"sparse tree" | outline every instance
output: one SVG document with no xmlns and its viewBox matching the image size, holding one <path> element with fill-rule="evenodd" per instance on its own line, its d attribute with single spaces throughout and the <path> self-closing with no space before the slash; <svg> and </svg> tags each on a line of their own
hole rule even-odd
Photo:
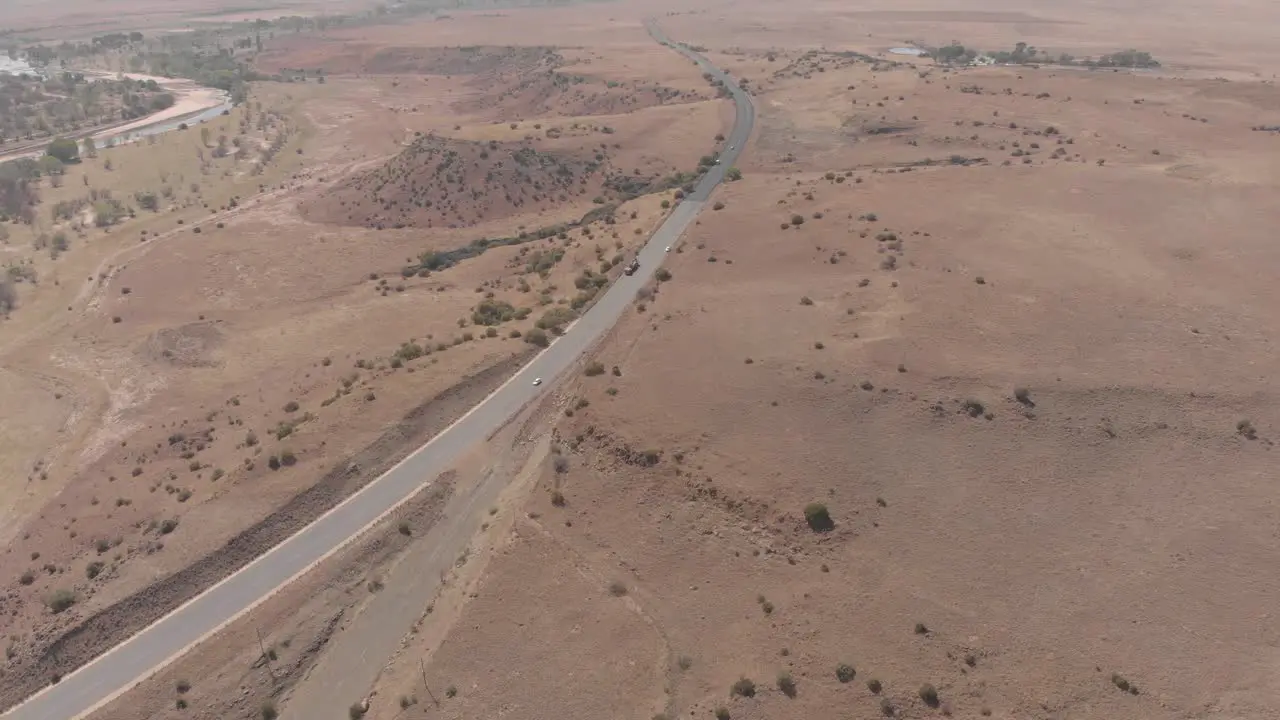
<svg viewBox="0 0 1280 720">
<path fill-rule="evenodd" d="M 79 148 L 75 141 L 67 138 L 58 138 L 51 142 L 46 149 L 46 154 L 51 157 L 64 164 L 78 162 L 80 159 L 80 153 Z"/>
</svg>

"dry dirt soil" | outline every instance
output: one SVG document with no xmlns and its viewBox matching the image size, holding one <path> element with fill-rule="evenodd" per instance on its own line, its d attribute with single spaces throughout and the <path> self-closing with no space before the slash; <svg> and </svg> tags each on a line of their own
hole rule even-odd
<svg viewBox="0 0 1280 720">
<path fill-rule="evenodd" d="M 548 71 L 511 46 L 485 47 L 467 57 L 492 71 L 483 86 L 446 63 L 373 76 L 335 72 L 320 82 L 254 85 L 252 102 L 207 126 L 169 134 L 155 142 L 108 148 L 71 170 L 57 187 L 45 182 L 37 226 L 14 228 L 0 250 L 5 264 L 21 269 L 17 306 L 0 324 L 0 382 L 8 400 L 0 426 L 3 483 L 0 625 L 7 651 L 0 697 L 8 705 L 119 641 L 285 537 L 366 483 L 494 390 L 544 342 L 574 320 L 665 215 L 683 176 L 711 150 L 731 113 L 691 65 L 664 49 L 663 61 L 646 65 L 608 45 L 556 53 L 551 86 L 598 86 L 617 102 L 595 102 L 583 93 L 539 94 L 509 123 L 519 90 Z M 439 22 L 417 34 L 424 56 L 448 58 L 457 33 Z M 92 208 L 113 201 L 128 211 L 108 228 L 95 227 Z M 425 196 L 434 203 L 411 217 L 386 214 Z M 621 33 L 635 46 L 657 47 L 635 23 Z M 46 236 L 59 231 L 69 237 L 69 249 L 52 253 Z M 433 172 L 445 157 L 453 157 L 459 174 Z M 78 209 L 69 216 L 51 212 L 62 201 Z M 368 195 L 371 179 L 382 179 L 382 195 Z M 634 88 L 642 71 L 656 91 Z M 158 198 L 155 211 L 140 205 L 147 192 Z"/>
<path fill-rule="evenodd" d="M 1274 303 L 1277 135 L 1251 128 L 1276 123 L 1280 108 L 1269 70 L 1276 58 L 1246 26 L 1278 18 L 1261 3 L 1215 13 L 1209 4 L 1178 3 L 1172 16 L 1068 4 L 1023 13 L 942 3 L 947 12 L 855 11 L 836 3 L 742 4 L 661 18 L 671 36 L 701 46 L 757 89 L 758 130 L 742 170 L 667 261 L 673 277 L 640 301 L 594 359 L 606 372 L 580 375 L 563 390 L 546 470 L 470 592 L 452 614 L 435 611 L 381 676 L 369 717 L 734 717 L 1259 718 L 1280 708 L 1272 597 L 1280 590 L 1271 466 L 1277 423 Z M 1160 72 L 1114 74 L 1047 67 L 944 70 L 927 61 L 896 63 L 884 50 L 908 40 L 1002 48 L 1021 40 L 1080 56 L 1136 46 L 1166 61 Z M 804 509 L 822 503 L 833 525 L 810 527 Z"/>
<path fill-rule="evenodd" d="M 529 353 L 528 333 L 569 322 L 659 220 L 672 189 L 627 201 L 610 177 L 653 183 L 691 169 L 732 117 L 691 65 L 645 36 L 640 20 L 652 13 L 673 38 L 699 46 L 753 89 L 759 119 L 737 182 L 727 184 L 667 260 L 670 280 L 653 285 L 584 367 L 494 457 L 544 440 L 541 474 L 513 488 L 439 595 L 404 599 L 420 615 L 397 648 L 373 647 L 348 662 L 382 667 L 372 688 L 335 701 L 333 718 L 644 718 L 909 717 L 1253 719 L 1277 714 L 1276 507 L 1269 479 L 1277 415 L 1274 364 L 1276 165 L 1280 104 L 1273 85 L 1275 8 L 1258 2 L 1222 9 L 1206 2 L 965 6 L 961 2 L 780 5 L 755 1 L 668 8 L 629 2 L 554 9 L 490 11 L 401 26 L 349 28 L 269 46 L 263 67 L 326 69 L 328 82 L 257 89 L 295 131 L 263 189 L 159 218 L 160 237 L 115 260 L 104 248 L 140 246 L 130 228 L 75 245 L 46 301 L 24 285 L 23 304 L 5 324 L 4 384 L 25 410 L 0 426 L 12 484 L 4 607 L 14 651 L 0 685 L 9 700 L 59 670 L 54 639 L 152 591 L 170 600 L 201 585 L 155 583 L 176 573 L 220 573 L 200 559 L 229 541 L 249 552 L 290 527 L 270 520 L 283 507 L 324 508 L 447 421 Z M 416 525 L 385 551 L 354 548 L 263 609 L 304 652 L 264 651 L 246 619 L 104 710 L 104 717 L 263 717 L 264 702 L 287 713 L 318 693 L 308 676 L 404 546 L 425 542 Z M 1152 52 L 1165 67 L 1140 74 L 1045 67 L 951 69 L 885 52 L 898 44 L 954 41 L 996 50 L 1021 41 L 1082 57 L 1131 47 Z M 427 496 L 412 510 L 423 525 L 461 520 Z M 56 615 L 42 603 L 57 589 L 74 589 L 80 602 Z M 584 193 L 551 189 L 562 166 Z M 189 229 L 212 212 L 225 213 L 226 228 Z"/>
</svg>

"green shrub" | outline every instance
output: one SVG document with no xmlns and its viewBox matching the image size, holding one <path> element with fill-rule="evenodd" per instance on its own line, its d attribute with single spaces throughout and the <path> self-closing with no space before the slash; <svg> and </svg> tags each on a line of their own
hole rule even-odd
<svg viewBox="0 0 1280 720">
<path fill-rule="evenodd" d="M 867 681 L 867 687 L 870 692 L 874 694 L 879 694 L 882 689 L 882 684 L 877 678 L 872 678 Z"/>
<path fill-rule="evenodd" d="M 804 510 L 804 516 L 809 527 L 816 532 L 826 532 L 834 529 L 834 524 L 825 505 L 815 502 L 806 506 Z"/>
<path fill-rule="evenodd" d="M 742 677 L 732 684 L 730 691 L 730 695 L 734 697 L 754 697 L 756 691 L 756 687 L 753 681 L 746 677 Z"/>
<path fill-rule="evenodd" d="M 54 614 L 58 614 L 72 607 L 78 602 L 79 598 L 72 590 L 66 589 L 59 589 L 50 593 L 45 599 L 45 604 Z"/>
<path fill-rule="evenodd" d="M 855 677 L 856 673 L 854 668 L 850 665 L 846 663 L 842 663 L 837 666 L 835 672 L 838 681 L 842 683 L 850 683 Z"/>
<path fill-rule="evenodd" d="M 604 374 L 606 370 L 602 363 L 594 361 L 587 365 L 583 373 L 588 377 L 592 377 Z"/>
<path fill-rule="evenodd" d="M 937 708 L 939 704 L 939 700 L 938 693 L 935 687 L 930 684 L 925 684 L 919 689 L 918 694 L 922 701 L 931 708 Z"/>
<path fill-rule="evenodd" d="M 538 347 L 544 348 L 548 347 L 550 343 L 548 333 L 541 328 L 533 328 L 524 334 L 524 341 Z"/>
<path fill-rule="evenodd" d="M 789 698 L 794 698 L 797 693 L 796 683 L 790 674 L 786 672 L 781 672 L 778 676 L 776 681 L 778 689 Z"/>
</svg>

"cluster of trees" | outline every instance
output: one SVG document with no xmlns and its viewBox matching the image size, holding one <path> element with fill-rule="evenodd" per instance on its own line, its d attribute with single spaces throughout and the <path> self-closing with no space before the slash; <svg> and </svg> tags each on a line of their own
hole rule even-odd
<svg viewBox="0 0 1280 720">
<path fill-rule="evenodd" d="M 91 38 L 90 42 L 66 42 L 53 46 L 39 44 L 27 47 L 23 52 L 28 63 L 37 67 L 45 67 L 56 61 L 63 63 L 95 55 L 106 50 L 116 50 L 144 42 L 144 35 L 139 32 L 113 33 Z"/>
<path fill-rule="evenodd" d="M 75 132 L 82 129 L 121 120 L 130 120 L 173 105 L 174 97 L 153 81 L 88 79 L 81 73 L 64 72 L 45 79 L 28 76 L 0 75 L 0 142 L 22 139 L 28 140 Z"/>
<path fill-rule="evenodd" d="M 15 220 L 27 223 L 33 222 L 35 215 L 35 207 L 39 201 L 39 195 L 36 183 L 41 171 L 37 162 L 29 158 L 0 164 L 0 221 Z"/>
<path fill-rule="evenodd" d="M 1151 68 L 1159 66 L 1159 62 L 1154 59 L 1150 53 L 1131 49 L 1103 55 L 1095 59 L 1088 58 L 1078 59 L 1066 52 L 1053 57 L 1024 42 L 1018 42 L 1012 50 L 1006 50 L 982 52 L 954 41 L 950 44 L 933 51 L 929 54 L 942 64 L 969 64 L 981 57 L 989 58 L 993 62 L 1001 64 L 1020 64 L 1037 63 L 1106 68 Z"/>
</svg>

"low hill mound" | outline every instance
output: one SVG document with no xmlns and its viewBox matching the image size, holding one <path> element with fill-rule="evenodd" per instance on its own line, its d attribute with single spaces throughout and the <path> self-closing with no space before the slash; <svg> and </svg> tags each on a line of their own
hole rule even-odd
<svg viewBox="0 0 1280 720">
<path fill-rule="evenodd" d="M 525 143 L 478 142 L 454 140 L 430 135 L 420 138 L 377 169 L 350 178 L 301 203 L 301 212 L 310 220 L 341 225 L 375 227 L 461 227 L 521 213 L 545 210 L 573 200 L 598 197 L 603 190 L 608 159 L 602 150 L 594 156 L 582 157 L 570 154 L 542 152 Z"/>
</svg>

